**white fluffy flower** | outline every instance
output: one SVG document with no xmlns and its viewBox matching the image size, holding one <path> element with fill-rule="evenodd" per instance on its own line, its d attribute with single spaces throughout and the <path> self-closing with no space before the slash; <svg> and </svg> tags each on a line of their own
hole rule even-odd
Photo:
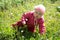
<svg viewBox="0 0 60 40">
<path fill-rule="evenodd" d="M 23 30 L 20 31 L 23 32 Z"/>
</svg>

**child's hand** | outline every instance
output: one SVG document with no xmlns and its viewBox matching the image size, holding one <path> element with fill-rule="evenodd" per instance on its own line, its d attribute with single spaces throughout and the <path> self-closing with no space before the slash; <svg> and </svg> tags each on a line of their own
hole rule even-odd
<svg viewBox="0 0 60 40">
<path fill-rule="evenodd" d="M 25 25 L 27 23 L 24 21 L 22 21 L 22 24 Z"/>
<path fill-rule="evenodd" d="M 41 30 L 40 34 L 44 35 L 46 33 L 46 29 L 45 24 L 42 25 L 45 27 L 41 28 L 40 32 Z"/>
<path fill-rule="evenodd" d="M 15 29 L 16 25 L 16 24 L 12 24 L 12 25 Z"/>
</svg>

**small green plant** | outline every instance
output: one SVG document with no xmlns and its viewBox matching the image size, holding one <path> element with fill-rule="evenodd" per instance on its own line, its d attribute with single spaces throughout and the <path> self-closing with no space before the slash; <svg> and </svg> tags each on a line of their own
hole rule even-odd
<svg viewBox="0 0 60 40">
<path fill-rule="evenodd" d="M 58 6 L 57 9 L 58 12 L 60 12 L 60 6 Z"/>
<path fill-rule="evenodd" d="M 51 0 L 52 3 L 54 3 L 58 0 Z"/>
</svg>

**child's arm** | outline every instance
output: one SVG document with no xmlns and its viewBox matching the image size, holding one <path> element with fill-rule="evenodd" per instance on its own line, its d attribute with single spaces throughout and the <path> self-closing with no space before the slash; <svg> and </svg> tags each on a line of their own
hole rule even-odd
<svg viewBox="0 0 60 40">
<path fill-rule="evenodd" d="M 26 21 L 27 14 L 23 14 L 21 20 L 17 22 L 14 24 L 12 24 L 13 27 L 17 27 L 15 26 L 19 27 L 25 25 L 27 20 Z"/>
<path fill-rule="evenodd" d="M 44 18 L 42 16 L 39 20 L 39 32 L 40 34 L 44 34 L 46 32 L 46 28 L 44 24 Z"/>
</svg>

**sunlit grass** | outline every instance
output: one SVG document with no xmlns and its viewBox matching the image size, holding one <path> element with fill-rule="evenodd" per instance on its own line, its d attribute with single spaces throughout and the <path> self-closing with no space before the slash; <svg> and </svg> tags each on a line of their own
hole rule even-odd
<svg viewBox="0 0 60 40">
<path fill-rule="evenodd" d="M 20 5 L 16 6 L 16 5 L 12 6 L 8 4 L 8 6 L 7 6 L 8 10 L 3 10 L 3 11 L 0 11 L 0 36 L 1 38 L 0 39 L 2 39 L 3 40 L 5 36 L 6 38 L 5 40 L 10 40 L 11 39 L 11 40 L 13 40 L 14 37 L 15 36 L 14 33 L 15 33 L 11 25 L 12 24 L 18 21 L 18 20 L 20 20 L 21 17 L 23 13 L 29 11 L 33 10 L 34 8 L 33 8 L 35 5 L 39 5 L 40 4 L 43 3 L 45 6 L 46 7 L 46 12 L 44 16 L 45 19 L 45 25 L 47 29 L 46 35 L 43 35 L 43 36 L 39 35 L 39 33 L 34 34 L 36 35 L 36 38 L 33 37 L 30 37 L 30 40 L 42 40 L 43 39 L 43 40 L 60 40 L 60 12 L 58 12 L 56 7 L 60 6 L 60 1 L 59 0 L 52 4 L 50 1 L 50 0 L 47 1 L 47 0 L 44 0 L 44 1 L 41 0 L 41 1 L 40 0 L 34 0 L 30 2 L 30 1 L 27 1 L 26 3 L 24 2 L 23 5 L 20 4 Z M 22 36 L 19 36 L 21 40 L 23 40 L 24 38 L 22 38 Z M 29 38 L 25 38 L 26 40 L 29 40 Z M 9 34 L 11 36 L 9 37 L 10 39 L 8 39 Z M 29 33 L 26 33 L 28 37 Z M 9 6 L 11 6 L 10 8 Z M 2 5 L 4 7 L 4 6 Z M 18 3 L 17 3 L 18 4 Z M 2 35 L 2 36 L 1 36 Z M 13 36 L 14 35 L 14 36 Z M 11 38 L 10 37 L 11 37 Z"/>
</svg>

